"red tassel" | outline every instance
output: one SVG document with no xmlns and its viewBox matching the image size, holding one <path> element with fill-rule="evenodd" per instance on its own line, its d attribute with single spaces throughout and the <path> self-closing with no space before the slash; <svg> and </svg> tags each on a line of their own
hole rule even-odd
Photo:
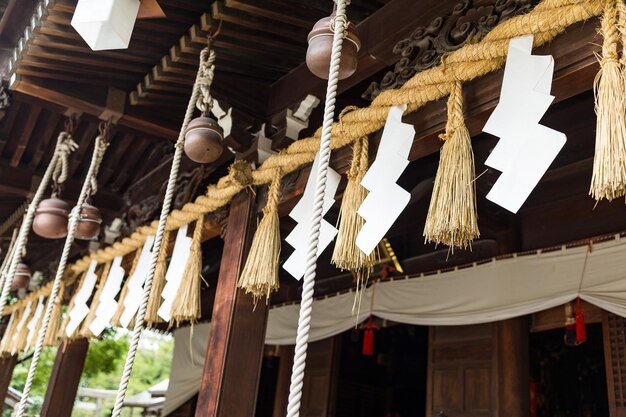
<svg viewBox="0 0 626 417">
<path fill-rule="evenodd" d="M 366 328 L 363 334 L 363 341 L 362 354 L 365 356 L 372 356 L 374 353 L 374 330 L 371 328 Z"/>
<path fill-rule="evenodd" d="M 580 300 L 578 298 L 575 315 L 576 323 L 576 340 L 577 344 L 582 344 L 587 340 L 585 320 Z"/>
</svg>

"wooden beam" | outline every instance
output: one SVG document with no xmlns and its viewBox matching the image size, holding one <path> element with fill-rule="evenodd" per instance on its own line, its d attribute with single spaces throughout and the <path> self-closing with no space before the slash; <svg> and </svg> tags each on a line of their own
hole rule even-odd
<svg viewBox="0 0 626 417">
<path fill-rule="evenodd" d="M 11 381 L 13 374 L 14 369 L 17 364 L 18 359 L 17 355 L 11 355 L 13 356 L 0 357 L 0 410 L 2 409 Z"/>
<path fill-rule="evenodd" d="M 57 351 L 57 355 L 52 370 L 41 411 L 41 417 L 71 417 L 73 406 L 85 361 L 89 345 L 88 340 L 83 338 L 72 341 L 63 341 Z"/>
<path fill-rule="evenodd" d="M 28 144 L 31 138 L 31 135 L 37 123 L 40 114 L 43 109 L 39 106 L 32 106 L 30 110 L 29 116 L 27 121 L 24 127 L 22 128 L 20 137 L 19 137 L 16 148 L 11 158 L 10 165 L 13 167 L 17 167 L 20 162 Z"/>
<path fill-rule="evenodd" d="M 104 105 L 95 103 L 35 84 L 23 78 L 18 77 L 11 87 L 14 92 L 27 96 L 34 97 L 48 103 L 62 107 L 62 108 L 74 110 L 94 116 L 99 117 L 107 109 Z M 118 121 L 118 125 L 123 127 L 127 130 L 141 133 L 150 137 L 156 136 L 174 141 L 178 138 L 178 131 L 132 115 L 125 115 Z"/>
<path fill-rule="evenodd" d="M 268 308 L 262 300 L 255 306 L 252 297 L 237 288 L 237 281 L 245 260 L 256 225 L 256 213 L 254 199 L 249 192 L 243 191 L 231 203 L 212 317 L 211 331 L 195 417 L 254 417 L 262 359 Z"/>
<path fill-rule="evenodd" d="M 31 193 L 30 186 L 33 178 L 39 178 L 42 174 L 40 170 L 16 168 L 0 164 L 0 193 L 5 193 L 19 196 L 26 197 Z M 101 189 L 92 197 L 92 203 L 104 211 L 116 213 L 125 205 L 122 196 L 116 193 Z M 76 201 L 80 192 L 82 185 L 82 179 L 68 179 L 65 183 L 63 191 L 63 199 L 67 201 L 71 204 Z"/>
</svg>

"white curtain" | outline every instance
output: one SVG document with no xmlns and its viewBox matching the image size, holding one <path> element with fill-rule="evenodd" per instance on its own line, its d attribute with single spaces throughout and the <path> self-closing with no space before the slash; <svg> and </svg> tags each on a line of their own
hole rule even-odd
<svg viewBox="0 0 626 417">
<path fill-rule="evenodd" d="M 594 245 L 593 250 L 588 256 L 583 277 L 587 246 L 496 260 L 449 272 L 379 283 L 362 292 L 360 312 L 353 314 L 354 292 L 314 301 L 310 341 L 321 340 L 349 330 L 369 316 L 371 305 L 373 315 L 397 322 L 419 325 L 463 325 L 497 321 L 528 314 L 558 306 L 576 298 L 580 287 L 580 298 L 616 314 L 626 318 L 626 239 L 618 239 Z M 169 414 L 199 391 L 209 333 L 208 323 L 178 329 L 174 332 L 175 344 L 172 371 L 163 415 Z M 275 307 L 270 310 L 266 336 L 266 344 L 294 344 L 299 310 L 299 304 Z"/>
<path fill-rule="evenodd" d="M 589 256 L 583 277 L 583 268 L 587 246 L 491 261 L 468 268 L 415 278 L 379 283 L 363 292 L 359 314 L 353 314 L 354 292 L 314 301 L 310 341 L 320 340 L 348 330 L 369 316 L 373 296 L 373 307 L 371 311 L 374 316 L 398 322 L 419 325 L 464 325 L 502 320 L 532 313 L 560 305 L 576 298 L 581 284 L 580 295 L 582 299 L 618 315 L 626 317 L 626 238 L 595 244 Z M 267 344 L 294 344 L 299 308 L 297 304 L 270 309 L 266 340 Z"/>
<path fill-rule="evenodd" d="M 199 391 L 208 341 L 210 327 L 210 323 L 202 323 L 192 326 L 182 327 L 174 330 L 174 346 L 173 357 L 168 387 L 164 406 L 161 415 L 166 416 L 174 411 L 191 398 Z"/>
</svg>

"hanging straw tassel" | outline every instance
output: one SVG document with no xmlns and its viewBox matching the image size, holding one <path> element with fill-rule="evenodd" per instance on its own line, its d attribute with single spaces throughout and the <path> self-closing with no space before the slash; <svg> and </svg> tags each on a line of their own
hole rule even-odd
<svg viewBox="0 0 626 417">
<path fill-rule="evenodd" d="M 343 195 L 338 222 L 338 232 L 332 258 L 332 263 L 341 269 L 356 272 L 370 269 L 377 261 L 377 250 L 367 256 L 356 244 L 356 237 L 364 224 L 364 220 L 357 212 L 367 195 L 367 190 L 360 184 L 368 169 L 369 161 L 368 157 L 369 151 L 368 138 L 364 137 L 354 143 L 351 167 L 348 173 L 348 182 Z"/>
<path fill-rule="evenodd" d="M 463 119 L 463 102 L 461 84 L 456 81 L 452 86 L 448 102 L 448 118 L 445 134 L 440 136 L 445 142 L 441 150 L 439 164 L 424 231 L 424 237 L 427 242 L 442 243 L 451 247 L 471 248 L 471 242 L 480 236 L 478 228 L 474 179 L 475 175 L 474 159 L 470 136 Z"/>
<path fill-rule="evenodd" d="M 282 170 L 276 169 L 268 191 L 267 203 L 263 210 L 263 217 L 255 233 L 247 259 L 237 284 L 238 287 L 253 295 L 255 304 L 260 298 L 265 297 L 267 302 L 271 294 L 279 288 L 279 267 L 281 243 L 278 207 L 281 197 Z"/>
<path fill-rule="evenodd" d="M 62 312 L 62 302 L 64 295 L 65 283 L 61 282 L 59 291 L 58 295 L 55 300 L 49 297 L 48 302 L 54 303 L 44 341 L 44 346 L 48 347 L 56 345 L 57 341 L 58 341 L 60 328 Z"/>
<path fill-rule="evenodd" d="M 133 262 L 125 282 L 120 293 L 117 303 L 118 303 L 117 308 L 115 313 L 111 319 L 111 325 L 117 327 L 121 327 L 120 319 L 124 311 L 124 301 L 126 297 L 128 290 L 129 279 L 134 273 L 137 267 L 140 258 L 141 252 L 141 247 L 135 251 L 135 255 L 133 259 Z"/>
<path fill-rule="evenodd" d="M 158 310 L 161 304 L 162 299 L 161 294 L 165 285 L 165 278 L 167 270 L 167 253 L 169 245 L 169 240 L 170 232 L 166 230 L 163 235 L 163 242 L 160 248 L 158 260 L 156 266 L 145 317 L 146 324 L 151 325 L 163 322 L 163 319 L 158 314 Z"/>
<path fill-rule="evenodd" d="M 100 297 L 110 270 L 112 262 L 108 261 L 104 266 L 98 278 L 98 281 L 96 291 L 91 301 L 89 312 L 84 320 L 80 331 L 80 335 L 85 338 L 89 338 L 93 337 L 93 332 L 89 328 L 96 316 L 96 311 L 98 307 L 100 301 Z"/>
<path fill-rule="evenodd" d="M 10 355 L 11 351 L 11 343 L 12 337 L 20 317 L 19 318 L 20 310 L 14 310 L 11 314 L 8 324 L 6 328 L 3 336 L 0 342 L 0 356 L 6 356 Z"/>
<path fill-rule="evenodd" d="M 202 255 L 201 242 L 202 238 L 204 215 L 196 221 L 191 243 L 190 254 L 172 307 L 170 324 L 178 324 L 188 321 L 194 324 L 200 318 L 201 312 L 200 295 L 201 289 Z"/>
<path fill-rule="evenodd" d="M 623 196 L 626 192 L 626 126 L 624 77 L 618 59 L 619 30 L 618 25 L 618 2 L 612 0 L 607 2 L 601 22 L 601 31 L 604 38 L 600 62 L 601 68 L 594 81 L 595 107 L 597 119 L 595 152 L 590 194 L 596 200 L 606 199 L 610 200 Z"/>
</svg>

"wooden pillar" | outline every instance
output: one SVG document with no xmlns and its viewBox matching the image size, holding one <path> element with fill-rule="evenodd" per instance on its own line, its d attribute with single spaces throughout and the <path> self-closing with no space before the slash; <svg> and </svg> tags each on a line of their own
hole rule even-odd
<svg viewBox="0 0 626 417">
<path fill-rule="evenodd" d="M 83 338 L 71 341 L 65 341 L 60 344 L 52 370 L 40 416 L 43 417 L 70 417 L 77 392 L 89 345 L 88 340 Z"/>
<path fill-rule="evenodd" d="M 278 378 L 276 386 L 276 392 L 274 404 L 273 417 L 285 417 L 287 410 L 290 381 L 293 363 L 295 346 L 293 345 L 286 345 L 284 346 L 280 346 L 280 357 L 278 374 Z"/>
<path fill-rule="evenodd" d="M 0 411 L 1 411 L 9 388 L 15 366 L 17 365 L 17 355 L 8 356 L 0 358 Z"/>
<path fill-rule="evenodd" d="M 530 412 L 529 345 L 529 328 L 528 317 L 520 317 L 498 322 L 499 370 L 499 386 L 500 390 L 499 415 L 509 417 L 528 417 Z"/>
<path fill-rule="evenodd" d="M 250 246 L 256 223 L 256 213 L 254 200 L 250 192 L 243 191 L 231 203 L 212 317 L 210 335 L 195 417 L 253 417 L 255 413 L 256 400 L 261 367 L 268 309 L 264 300 L 260 300 L 255 309 L 252 297 L 237 289 L 236 284 Z"/>
</svg>

